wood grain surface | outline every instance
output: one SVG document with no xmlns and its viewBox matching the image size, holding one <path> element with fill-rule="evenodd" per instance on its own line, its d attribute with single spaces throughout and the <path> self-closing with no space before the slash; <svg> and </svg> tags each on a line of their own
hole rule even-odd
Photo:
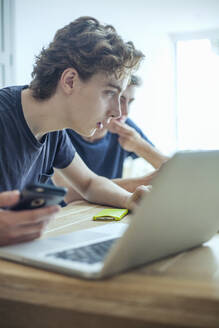
<svg viewBox="0 0 219 328">
<path fill-rule="evenodd" d="M 63 328 L 72 327 L 101 328 L 168 327 L 219 327 L 219 237 L 217 234 L 211 241 L 201 247 L 180 254 L 145 266 L 140 267 L 104 280 L 96 281 L 82 280 L 3 260 L 0 260 L 0 327 L 30 327 Z M 106 223 L 92 221 L 92 216 L 104 207 L 83 202 L 77 202 L 63 209 L 50 224 L 42 237 L 53 236 Z M 127 216 L 122 222 L 127 222 L 131 219 Z"/>
</svg>

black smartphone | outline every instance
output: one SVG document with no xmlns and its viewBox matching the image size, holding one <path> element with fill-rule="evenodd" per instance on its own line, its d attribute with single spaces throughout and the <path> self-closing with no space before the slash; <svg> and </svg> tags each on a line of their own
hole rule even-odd
<svg viewBox="0 0 219 328">
<path fill-rule="evenodd" d="M 52 186 L 54 185 L 40 184 L 30 184 L 32 185 L 28 185 L 21 191 L 20 198 L 19 202 L 10 208 L 10 210 L 18 211 L 21 210 L 34 209 L 61 203 L 64 199 L 65 194 L 66 196 L 67 189 L 62 187 Z"/>
</svg>

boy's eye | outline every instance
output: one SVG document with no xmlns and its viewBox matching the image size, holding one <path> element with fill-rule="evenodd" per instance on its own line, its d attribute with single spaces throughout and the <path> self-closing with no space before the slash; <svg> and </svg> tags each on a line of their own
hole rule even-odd
<svg viewBox="0 0 219 328">
<path fill-rule="evenodd" d="M 117 93 L 115 91 L 111 90 L 106 90 L 105 93 L 110 96 L 113 96 Z"/>
</svg>

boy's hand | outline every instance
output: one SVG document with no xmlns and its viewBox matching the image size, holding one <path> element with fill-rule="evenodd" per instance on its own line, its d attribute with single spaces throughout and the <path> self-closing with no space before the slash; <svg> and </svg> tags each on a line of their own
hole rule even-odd
<svg viewBox="0 0 219 328">
<path fill-rule="evenodd" d="M 135 152 L 138 145 L 141 140 L 141 136 L 139 134 L 136 130 L 129 126 L 125 123 L 120 122 L 116 120 L 111 120 L 107 128 L 111 133 L 115 133 L 119 135 L 119 139 L 118 140 L 122 148 L 127 151 L 131 152 Z"/>
<path fill-rule="evenodd" d="M 128 210 L 133 210 L 142 198 L 145 195 L 150 192 L 152 187 L 150 186 L 138 186 L 135 191 L 130 197 L 127 202 L 127 204 L 125 208 L 130 209 Z"/>
<path fill-rule="evenodd" d="M 0 246 L 8 245 L 28 241 L 40 237 L 40 236 L 45 225 L 53 218 L 55 213 L 60 210 L 60 206 L 51 206 L 43 208 L 31 210 L 17 211 L 13 211 L 1 209 L 1 207 L 5 207 L 10 206 L 18 202 L 19 198 L 19 191 L 0 192 Z"/>
</svg>

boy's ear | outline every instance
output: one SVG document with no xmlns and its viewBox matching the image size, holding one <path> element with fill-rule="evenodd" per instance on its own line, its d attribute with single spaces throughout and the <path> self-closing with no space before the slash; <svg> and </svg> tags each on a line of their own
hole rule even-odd
<svg viewBox="0 0 219 328">
<path fill-rule="evenodd" d="M 72 93 L 75 86 L 76 81 L 78 78 L 78 74 L 76 70 L 72 68 L 68 68 L 63 71 L 63 72 L 60 79 L 60 83 L 62 88 L 65 93 L 70 94 Z"/>
</svg>

